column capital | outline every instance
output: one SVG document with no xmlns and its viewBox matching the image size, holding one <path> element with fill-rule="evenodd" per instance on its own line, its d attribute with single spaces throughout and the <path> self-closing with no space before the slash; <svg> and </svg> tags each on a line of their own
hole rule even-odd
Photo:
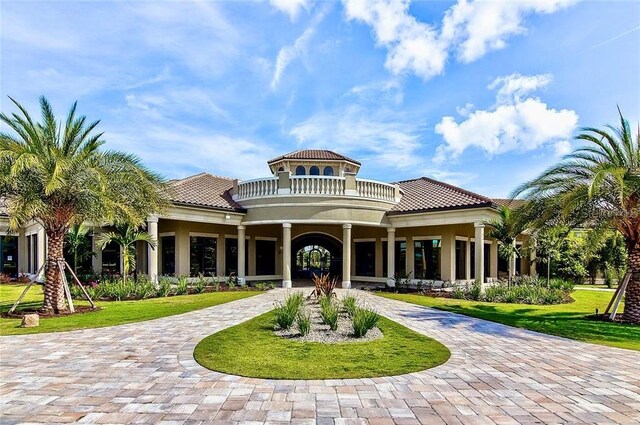
<svg viewBox="0 0 640 425">
<path fill-rule="evenodd" d="M 484 228 L 485 226 L 484 222 L 475 222 L 474 225 L 475 228 Z"/>
<path fill-rule="evenodd" d="M 237 228 L 237 230 L 245 230 L 246 228 L 246 226 L 244 225 L 238 225 Z"/>
<path fill-rule="evenodd" d="M 291 228 L 292 226 L 292 224 L 290 223 L 282 223 L 282 227 L 285 228 Z"/>
<path fill-rule="evenodd" d="M 350 229 L 352 228 L 352 224 L 348 223 L 346 223 L 342 225 L 343 229 Z"/>
<path fill-rule="evenodd" d="M 158 223 L 159 219 L 159 217 L 155 215 L 152 215 L 147 217 L 147 222 L 150 223 Z"/>
<path fill-rule="evenodd" d="M 388 233 L 395 233 L 396 231 L 397 230 L 393 227 L 388 227 L 387 230 Z"/>
</svg>

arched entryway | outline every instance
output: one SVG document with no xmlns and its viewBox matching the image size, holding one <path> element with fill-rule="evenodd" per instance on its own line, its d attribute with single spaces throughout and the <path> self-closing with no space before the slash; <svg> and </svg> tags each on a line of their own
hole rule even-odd
<svg viewBox="0 0 640 425">
<path fill-rule="evenodd" d="M 342 245 L 340 241 L 333 237 L 322 233 L 310 233 L 299 236 L 292 240 L 291 261 L 291 268 L 294 279 L 311 279 L 314 274 L 328 273 L 333 276 L 341 276 L 342 270 Z"/>
</svg>

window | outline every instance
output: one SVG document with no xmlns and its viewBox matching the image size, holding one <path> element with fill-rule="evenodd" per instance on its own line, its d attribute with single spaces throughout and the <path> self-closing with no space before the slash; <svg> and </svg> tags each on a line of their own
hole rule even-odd
<svg viewBox="0 0 640 425">
<path fill-rule="evenodd" d="M 319 175 L 320 173 L 319 168 L 316 166 L 312 166 L 310 169 L 310 175 Z"/>
<path fill-rule="evenodd" d="M 414 241 L 414 277 L 417 279 L 440 279 L 440 255 L 441 241 L 437 239 L 433 239 L 431 240 L 426 240 Z"/>
<path fill-rule="evenodd" d="M 396 241 L 395 244 L 395 268 L 394 266 L 396 276 L 406 276 L 406 241 Z M 385 240 L 383 243 L 383 272 L 384 276 L 388 276 L 388 264 L 387 260 L 388 256 L 388 244 Z"/>
<path fill-rule="evenodd" d="M 275 275 L 276 242 L 277 241 L 265 240 L 256 240 L 256 275 Z"/>
<path fill-rule="evenodd" d="M 102 272 L 109 274 L 113 274 L 120 273 L 120 246 L 115 242 L 111 240 L 102 251 Z"/>
<path fill-rule="evenodd" d="M 217 239 L 213 237 L 190 236 L 190 276 L 196 276 L 200 275 L 209 276 L 215 276 L 216 272 L 216 251 Z"/>
<path fill-rule="evenodd" d="M 175 236 L 164 236 L 160 238 L 161 252 L 161 266 L 162 264 L 161 273 L 164 275 L 171 275 L 175 274 Z"/>
<path fill-rule="evenodd" d="M 225 275 L 229 277 L 232 273 L 237 275 L 238 259 L 238 240 L 234 238 L 227 238 L 225 241 Z M 248 273 L 248 241 L 245 240 L 245 277 Z"/>
<path fill-rule="evenodd" d="M 466 279 L 466 252 L 467 242 L 465 241 L 455 240 L 455 250 L 456 260 L 455 279 L 460 280 Z"/>
<path fill-rule="evenodd" d="M 16 277 L 18 273 L 18 238 L 15 236 L 0 236 L 0 272 Z"/>
<path fill-rule="evenodd" d="M 329 166 L 325 166 L 323 171 L 323 175 L 328 176 L 333 176 L 334 174 L 334 172 L 333 167 Z"/>
<path fill-rule="evenodd" d="M 296 169 L 296 175 L 304 175 L 306 174 L 306 170 L 304 166 L 297 166 Z"/>
<path fill-rule="evenodd" d="M 375 242 L 355 242 L 355 271 L 357 276 L 375 276 Z"/>
</svg>

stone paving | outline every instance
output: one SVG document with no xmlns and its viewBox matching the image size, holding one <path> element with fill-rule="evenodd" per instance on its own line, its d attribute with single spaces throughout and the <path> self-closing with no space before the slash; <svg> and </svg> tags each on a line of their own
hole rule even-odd
<svg viewBox="0 0 640 425">
<path fill-rule="evenodd" d="M 388 317 L 444 343 L 452 352 L 452 358 L 443 365 L 423 372 L 384 378 L 311 381 L 285 381 L 253 379 L 221 374 L 203 369 L 192 358 L 193 347 L 205 336 L 270 310 L 274 301 L 285 294 L 282 289 L 253 297 L 181 315 L 134 324 L 64 333 L 0 337 L 0 423 L 63 423 L 260 424 L 367 424 L 376 425 L 407 424 L 628 423 L 640 423 L 640 353 L 632 351 L 582 343 L 381 298 L 362 292 L 357 295 Z"/>
</svg>

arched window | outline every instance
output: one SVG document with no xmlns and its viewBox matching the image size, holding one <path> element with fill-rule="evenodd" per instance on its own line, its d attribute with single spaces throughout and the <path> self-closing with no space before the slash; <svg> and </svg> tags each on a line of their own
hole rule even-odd
<svg viewBox="0 0 640 425">
<path fill-rule="evenodd" d="M 310 169 L 310 175 L 320 175 L 320 171 L 318 167 L 316 166 L 312 166 Z"/>
<path fill-rule="evenodd" d="M 326 166 L 323 171 L 323 174 L 326 176 L 332 176 L 334 175 L 334 171 L 332 167 L 330 166 Z"/>
<path fill-rule="evenodd" d="M 297 166 L 296 169 L 296 175 L 304 175 L 306 174 L 306 170 L 304 166 Z"/>
</svg>

